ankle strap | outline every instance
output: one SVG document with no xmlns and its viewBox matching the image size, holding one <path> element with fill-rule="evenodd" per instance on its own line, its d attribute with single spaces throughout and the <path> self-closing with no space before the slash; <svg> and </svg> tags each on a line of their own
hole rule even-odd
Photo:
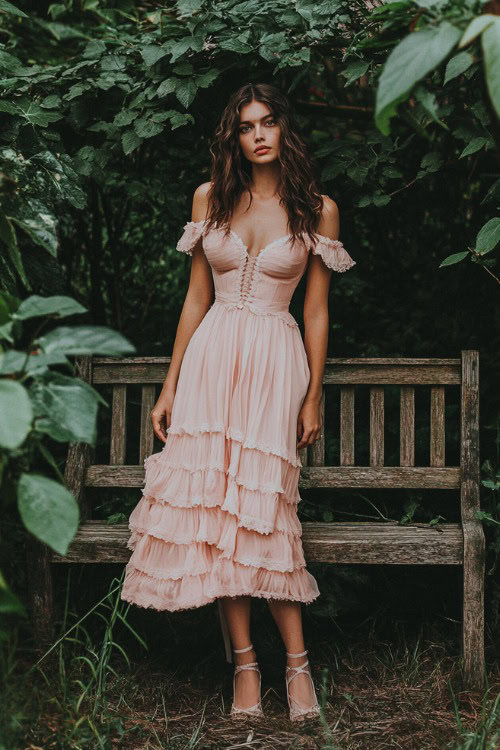
<svg viewBox="0 0 500 750">
<path fill-rule="evenodd" d="M 294 654 L 286 652 L 286 655 L 290 657 L 300 657 L 306 655 L 308 652 L 308 650 L 306 650 L 300 653 Z"/>
<path fill-rule="evenodd" d="M 233 649 L 234 653 L 242 653 L 250 650 L 253 648 L 253 644 L 250 644 L 250 645 L 244 648 L 240 649 Z"/>
</svg>

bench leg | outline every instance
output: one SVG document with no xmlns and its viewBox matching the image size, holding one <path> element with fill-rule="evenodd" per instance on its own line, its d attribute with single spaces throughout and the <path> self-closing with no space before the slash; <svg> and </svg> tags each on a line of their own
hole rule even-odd
<svg viewBox="0 0 500 750">
<path fill-rule="evenodd" d="M 463 597 L 463 630 L 462 635 L 464 672 L 463 677 L 464 687 L 475 690 L 483 690 L 485 677 L 484 636 L 484 582 L 485 548 L 484 532 L 480 521 L 468 520 L 463 523 L 464 543 L 464 563 L 463 570 L 464 574 Z"/>
<path fill-rule="evenodd" d="M 35 648 L 42 649 L 51 644 L 54 636 L 53 599 L 53 590 L 52 567 L 50 561 L 50 551 L 49 547 L 30 535 L 27 544 L 27 559 L 29 598 L 33 628 L 33 635 Z"/>
</svg>

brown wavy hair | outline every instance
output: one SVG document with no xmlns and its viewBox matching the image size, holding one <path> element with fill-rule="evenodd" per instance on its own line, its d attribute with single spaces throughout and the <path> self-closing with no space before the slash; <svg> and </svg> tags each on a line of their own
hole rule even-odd
<svg viewBox="0 0 500 750">
<path fill-rule="evenodd" d="M 314 175 L 316 165 L 298 131 L 290 102 L 280 89 L 272 85 L 247 83 L 233 93 L 224 109 L 213 140 L 210 146 L 211 162 L 210 187 L 208 194 L 209 209 L 205 233 L 214 225 L 225 229 L 226 237 L 230 232 L 229 227 L 234 211 L 243 192 L 250 189 L 251 175 L 251 164 L 243 155 L 239 141 L 239 131 L 240 113 L 242 106 L 254 100 L 266 104 L 280 127 L 280 146 L 279 161 L 281 166 L 278 190 L 281 205 L 285 207 L 288 217 L 289 234 L 299 240 L 302 232 L 308 234 L 315 245 L 316 239 L 314 235 L 320 222 L 323 200 Z"/>
</svg>

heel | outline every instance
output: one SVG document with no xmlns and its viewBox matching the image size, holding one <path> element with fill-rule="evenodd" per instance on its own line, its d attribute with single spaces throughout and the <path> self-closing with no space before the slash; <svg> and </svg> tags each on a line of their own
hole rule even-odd
<svg viewBox="0 0 500 750">
<path fill-rule="evenodd" d="M 235 666 L 233 677 L 233 701 L 230 713 L 231 718 L 241 719 L 250 716 L 256 718 L 263 718 L 264 716 L 260 697 L 258 703 L 248 708 L 241 708 L 236 706 L 234 702 L 235 688 L 235 682 L 236 676 L 240 671 L 247 670 L 253 670 L 258 672 L 259 678 L 259 693 L 261 690 L 261 673 L 257 661 Z M 251 650 L 253 647 L 253 643 L 243 649 L 234 649 L 234 653 L 242 653 Z"/>
<path fill-rule="evenodd" d="M 309 718 L 315 718 L 319 716 L 320 712 L 320 707 L 317 700 L 314 684 L 310 670 L 309 662 L 307 659 L 304 663 L 298 666 L 286 666 L 286 674 L 285 672 L 287 698 L 289 707 L 290 721 L 302 721 Z M 305 708 L 298 703 L 290 694 L 289 690 L 289 686 L 293 679 L 300 673 L 306 674 L 310 679 L 315 702 L 312 706 Z M 300 653 L 294 654 L 286 652 L 288 657 L 296 658 L 307 655 L 308 651 L 306 650 Z"/>
</svg>

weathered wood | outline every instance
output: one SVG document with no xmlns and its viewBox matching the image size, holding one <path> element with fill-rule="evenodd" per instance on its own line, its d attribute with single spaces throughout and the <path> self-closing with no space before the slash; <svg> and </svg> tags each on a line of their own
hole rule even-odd
<svg viewBox="0 0 500 750">
<path fill-rule="evenodd" d="M 372 386 L 370 389 L 370 467 L 383 466 L 384 462 L 384 390 L 383 386 Z"/>
<path fill-rule="evenodd" d="M 43 543 L 30 534 L 27 539 L 26 547 L 27 551 L 27 575 L 29 584 L 28 593 L 29 607 L 32 616 L 34 641 L 37 648 L 43 648 L 51 642 L 54 633 L 53 610 L 53 573 L 50 563 L 51 549 Z M 84 491 L 84 481 L 86 468 L 93 459 L 95 454 L 94 448 L 88 444 L 76 443 L 69 443 L 64 475 L 64 483 L 68 490 L 72 493 L 79 505 L 80 520 L 86 520 L 90 515 L 90 506 Z M 88 356 L 75 357 L 75 375 L 90 385 L 92 378 L 92 357 Z"/>
<path fill-rule="evenodd" d="M 324 466 L 325 462 L 325 389 L 323 386 L 320 404 L 321 432 L 319 437 L 309 449 L 310 453 L 310 459 L 309 466 Z"/>
<path fill-rule="evenodd" d="M 399 525 L 395 522 L 354 522 L 324 523 L 304 522 L 302 539 L 306 559 L 312 562 L 384 564 L 433 564 L 460 565 L 463 561 L 463 537 L 460 524 L 447 524 L 437 529 L 426 524 Z M 131 553 L 126 544 L 130 534 L 127 524 L 109 525 L 102 521 L 87 521 L 80 529 L 64 557 L 53 553 L 52 562 L 82 562 L 107 563 L 127 562 Z"/>
<path fill-rule="evenodd" d="M 325 384 L 355 384 L 382 385 L 448 385 L 460 383 L 460 376 L 456 365 L 435 365 L 411 364 L 403 365 L 399 360 L 387 360 L 386 364 L 380 364 L 379 362 L 361 359 L 357 360 L 357 364 L 343 364 L 336 359 L 334 367 L 328 365 L 325 369 Z"/>
<path fill-rule="evenodd" d="M 113 386 L 111 430 L 110 457 L 110 464 L 117 465 L 122 465 L 125 463 L 126 443 L 126 406 L 127 386 L 124 384 Z"/>
<path fill-rule="evenodd" d="M 412 386 L 401 386 L 400 391 L 400 466 L 414 466 L 415 460 L 415 388 Z"/>
<path fill-rule="evenodd" d="M 481 687 L 484 677 L 484 533 L 480 522 L 474 517 L 479 505 L 479 430 L 478 351 L 462 351 L 461 358 L 353 358 L 326 359 L 321 407 L 323 429 L 320 440 L 314 445 L 299 452 L 302 464 L 299 481 L 299 489 L 411 488 L 460 490 L 461 524 L 448 523 L 434 527 L 421 523 L 400 525 L 396 522 L 302 523 L 305 559 L 312 562 L 355 564 L 417 564 L 462 565 L 464 578 L 462 645 L 465 683 L 470 687 Z M 79 357 L 78 361 L 83 377 L 94 385 L 112 383 L 114 390 L 110 465 L 95 465 L 87 445 L 70 446 L 65 477 L 82 508 L 82 524 L 65 557 L 34 550 L 29 552 L 30 578 L 33 583 L 34 616 L 37 639 L 45 638 L 50 631 L 52 603 L 50 562 L 127 562 L 132 552 L 125 546 L 131 534 L 127 524 L 110 525 L 104 522 L 89 520 L 90 509 L 85 499 L 84 487 L 144 487 L 143 459 L 153 450 L 153 432 L 150 418 L 156 383 L 163 383 L 171 357 Z M 400 385 L 400 467 L 384 467 L 384 385 Z M 461 384 L 461 466 L 445 466 L 445 386 Z M 340 385 L 340 466 L 324 466 L 325 454 L 324 434 L 326 385 Z M 415 466 L 415 389 L 417 385 L 431 385 L 430 424 L 430 466 Z M 358 383 L 370 386 L 370 466 L 355 466 L 355 387 Z M 134 382 L 142 386 L 139 465 L 125 465 L 126 387 Z"/>
<path fill-rule="evenodd" d="M 29 607 L 33 624 L 33 637 L 36 648 L 45 649 L 54 639 L 53 592 L 53 581 L 51 565 L 51 549 L 29 533 L 26 542 L 28 590 Z"/>
<path fill-rule="evenodd" d="M 340 389 L 340 466 L 350 466 L 354 465 L 355 459 L 355 394 L 354 386 L 350 385 L 343 385 Z"/>
<path fill-rule="evenodd" d="M 299 488 L 391 488 L 460 489 L 460 467 L 444 467 L 440 468 L 418 467 L 365 467 L 361 466 L 347 467 L 334 466 L 320 467 L 303 466 L 300 473 Z M 88 467 L 85 483 L 87 487 L 141 487 L 144 480 L 144 468 L 136 465 L 122 466 L 95 465 Z"/>
<path fill-rule="evenodd" d="M 302 466 L 307 466 L 309 461 L 308 454 L 307 446 L 303 446 L 302 448 L 298 450 L 298 455 L 300 460 L 302 464 Z"/>
<path fill-rule="evenodd" d="M 430 415 L 430 466 L 445 466 L 445 391 L 443 386 L 433 386 L 431 390 Z"/>
<path fill-rule="evenodd" d="M 67 457 L 65 467 L 64 479 L 66 487 L 73 495 L 79 504 L 80 514 L 80 520 L 83 521 L 90 518 L 91 512 L 89 501 L 84 491 L 85 485 L 85 475 L 88 466 L 94 462 L 95 456 L 95 448 L 85 443 L 69 443 Z M 75 357 L 75 375 L 90 385 L 92 381 L 92 373 L 93 369 L 92 358 L 89 354 Z"/>
<path fill-rule="evenodd" d="M 352 385 L 357 384 L 390 385 L 459 385 L 461 381 L 460 376 L 460 359 L 450 358 L 445 359 L 413 358 L 326 358 L 323 384 Z M 150 384 L 164 382 L 171 359 L 170 357 L 145 357 L 129 358 L 95 357 L 93 363 L 93 384 L 126 383 Z"/>
<path fill-rule="evenodd" d="M 462 631 L 462 649 L 464 664 L 464 682 L 467 687 L 480 690 L 484 685 L 485 677 L 484 635 L 484 588 L 485 540 L 482 526 L 475 516 L 480 507 L 479 409 L 479 353 L 475 350 L 462 351 L 461 424 L 461 456 L 460 460 L 462 473 L 460 497 L 464 542 L 463 622 Z"/>
<path fill-rule="evenodd" d="M 151 412 L 154 406 L 156 400 L 155 395 L 155 385 L 149 385 L 142 388 L 141 411 L 140 437 L 139 456 L 139 463 L 142 467 L 145 458 L 153 452 L 154 440 L 154 433 L 151 416 Z"/>
</svg>

